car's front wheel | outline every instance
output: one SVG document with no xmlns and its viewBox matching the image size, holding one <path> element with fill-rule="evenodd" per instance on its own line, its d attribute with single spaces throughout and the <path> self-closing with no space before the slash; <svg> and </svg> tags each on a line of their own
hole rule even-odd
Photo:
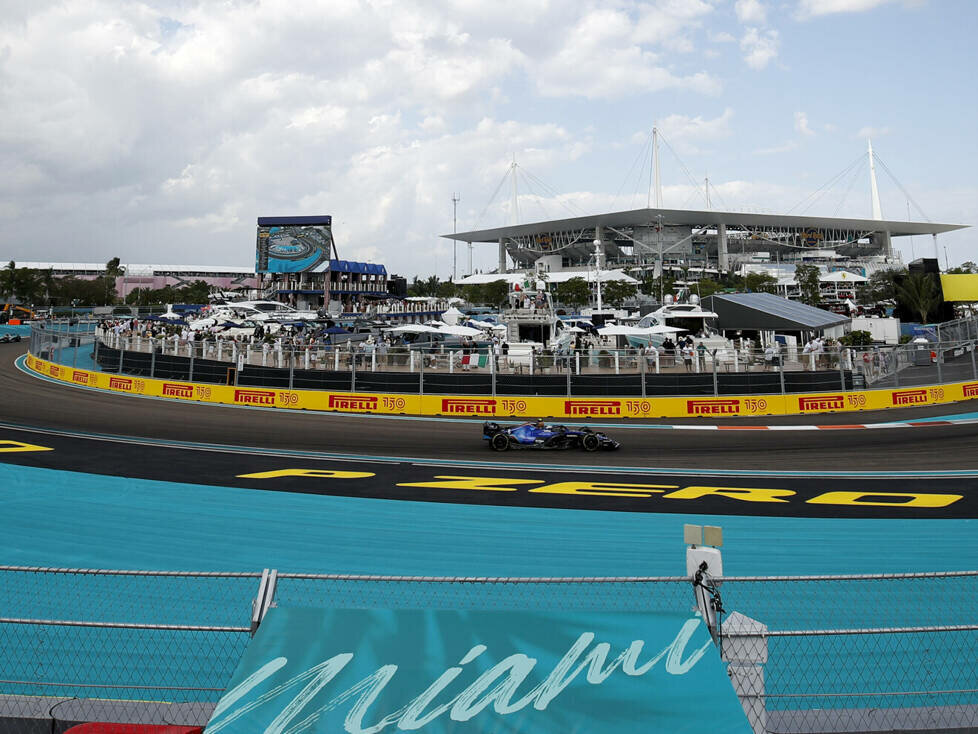
<svg viewBox="0 0 978 734">
<path fill-rule="evenodd" d="M 584 451 L 591 452 L 597 451 L 600 448 L 601 442 L 597 435 L 590 433 L 583 436 L 581 440 L 581 445 Z"/>
<path fill-rule="evenodd" d="M 496 451 L 506 451 L 509 447 L 509 437 L 503 433 L 495 433 L 490 440 L 490 447 Z"/>
</svg>

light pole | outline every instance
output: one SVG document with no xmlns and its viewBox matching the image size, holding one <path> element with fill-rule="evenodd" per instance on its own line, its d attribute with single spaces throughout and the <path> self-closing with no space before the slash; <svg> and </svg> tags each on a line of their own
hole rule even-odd
<svg viewBox="0 0 978 734">
<path fill-rule="evenodd" d="M 603 310 L 602 299 L 601 276 L 601 259 L 600 255 L 601 251 L 601 240 L 595 239 L 593 242 L 595 249 L 594 258 L 595 256 L 595 277 L 597 288 L 597 308 L 599 312 Z"/>
<path fill-rule="evenodd" d="M 457 205 L 460 200 L 458 193 L 453 193 L 452 199 L 453 205 L 453 234 L 457 234 Z M 453 284 L 457 279 L 457 241 L 453 239 Z"/>
<path fill-rule="evenodd" d="M 664 265 L 662 243 L 662 215 L 660 214 L 656 216 L 657 222 L 657 230 L 658 248 L 660 272 L 660 307 L 664 302 Z"/>
</svg>

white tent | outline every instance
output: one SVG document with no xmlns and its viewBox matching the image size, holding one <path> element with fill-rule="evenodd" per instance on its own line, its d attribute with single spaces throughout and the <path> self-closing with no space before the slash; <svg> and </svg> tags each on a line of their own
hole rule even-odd
<svg viewBox="0 0 978 734">
<path fill-rule="evenodd" d="M 447 324 L 454 325 L 458 323 L 460 319 L 464 317 L 461 311 L 454 306 L 452 306 L 442 313 L 442 320 Z"/>
<path fill-rule="evenodd" d="M 867 282 L 869 278 L 847 271 L 835 271 L 818 277 L 820 282 L 837 282 L 860 283 Z"/>
</svg>

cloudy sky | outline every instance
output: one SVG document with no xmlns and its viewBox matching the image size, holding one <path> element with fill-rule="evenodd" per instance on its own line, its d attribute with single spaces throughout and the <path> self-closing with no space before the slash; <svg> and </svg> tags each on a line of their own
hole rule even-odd
<svg viewBox="0 0 978 734">
<path fill-rule="evenodd" d="M 510 167 L 516 160 L 520 222 L 645 206 L 648 194 L 648 143 L 652 125 L 660 127 L 665 207 L 704 208 L 701 182 L 709 176 L 713 208 L 835 216 L 870 217 L 866 137 L 893 176 L 878 169 L 884 218 L 933 220 L 978 225 L 976 97 L 978 2 L 965 0 L 246 0 L 0 0 L 0 157 L 0 260 L 103 262 L 118 254 L 127 263 L 253 265 L 257 216 L 331 214 L 340 257 L 385 263 L 393 273 L 450 276 L 454 246 L 438 236 L 453 230 L 453 193 L 459 231 L 512 223 Z M 978 260 L 978 230 L 942 237 L 940 263 Z M 906 259 L 934 252 L 930 239 L 896 240 Z M 474 267 L 494 267 L 494 247 L 475 247 Z M 458 248 L 460 274 L 468 256 Z"/>
</svg>

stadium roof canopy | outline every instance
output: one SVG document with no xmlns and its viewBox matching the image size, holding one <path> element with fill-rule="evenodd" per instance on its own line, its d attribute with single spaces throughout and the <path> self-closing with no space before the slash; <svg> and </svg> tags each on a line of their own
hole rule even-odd
<svg viewBox="0 0 978 734">
<path fill-rule="evenodd" d="M 858 230 L 868 232 L 888 232 L 892 237 L 915 235 L 939 234 L 965 228 L 970 225 L 845 218 L 763 214 L 709 210 L 696 210 L 644 208 L 633 210 L 538 222 L 441 235 L 445 238 L 463 242 L 497 242 L 501 239 L 560 231 L 587 229 L 598 227 L 629 227 L 655 225 L 660 215 L 663 225 L 679 225 L 700 228 L 724 224 L 730 227 L 742 227 L 760 230 L 783 228 L 803 228 L 817 230 Z"/>
<path fill-rule="evenodd" d="M 717 294 L 703 298 L 703 307 L 718 313 L 717 327 L 722 330 L 793 331 L 809 331 L 822 329 L 849 322 L 849 317 L 820 309 L 768 293 L 740 293 L 736 294 Z"/>
</svg>

